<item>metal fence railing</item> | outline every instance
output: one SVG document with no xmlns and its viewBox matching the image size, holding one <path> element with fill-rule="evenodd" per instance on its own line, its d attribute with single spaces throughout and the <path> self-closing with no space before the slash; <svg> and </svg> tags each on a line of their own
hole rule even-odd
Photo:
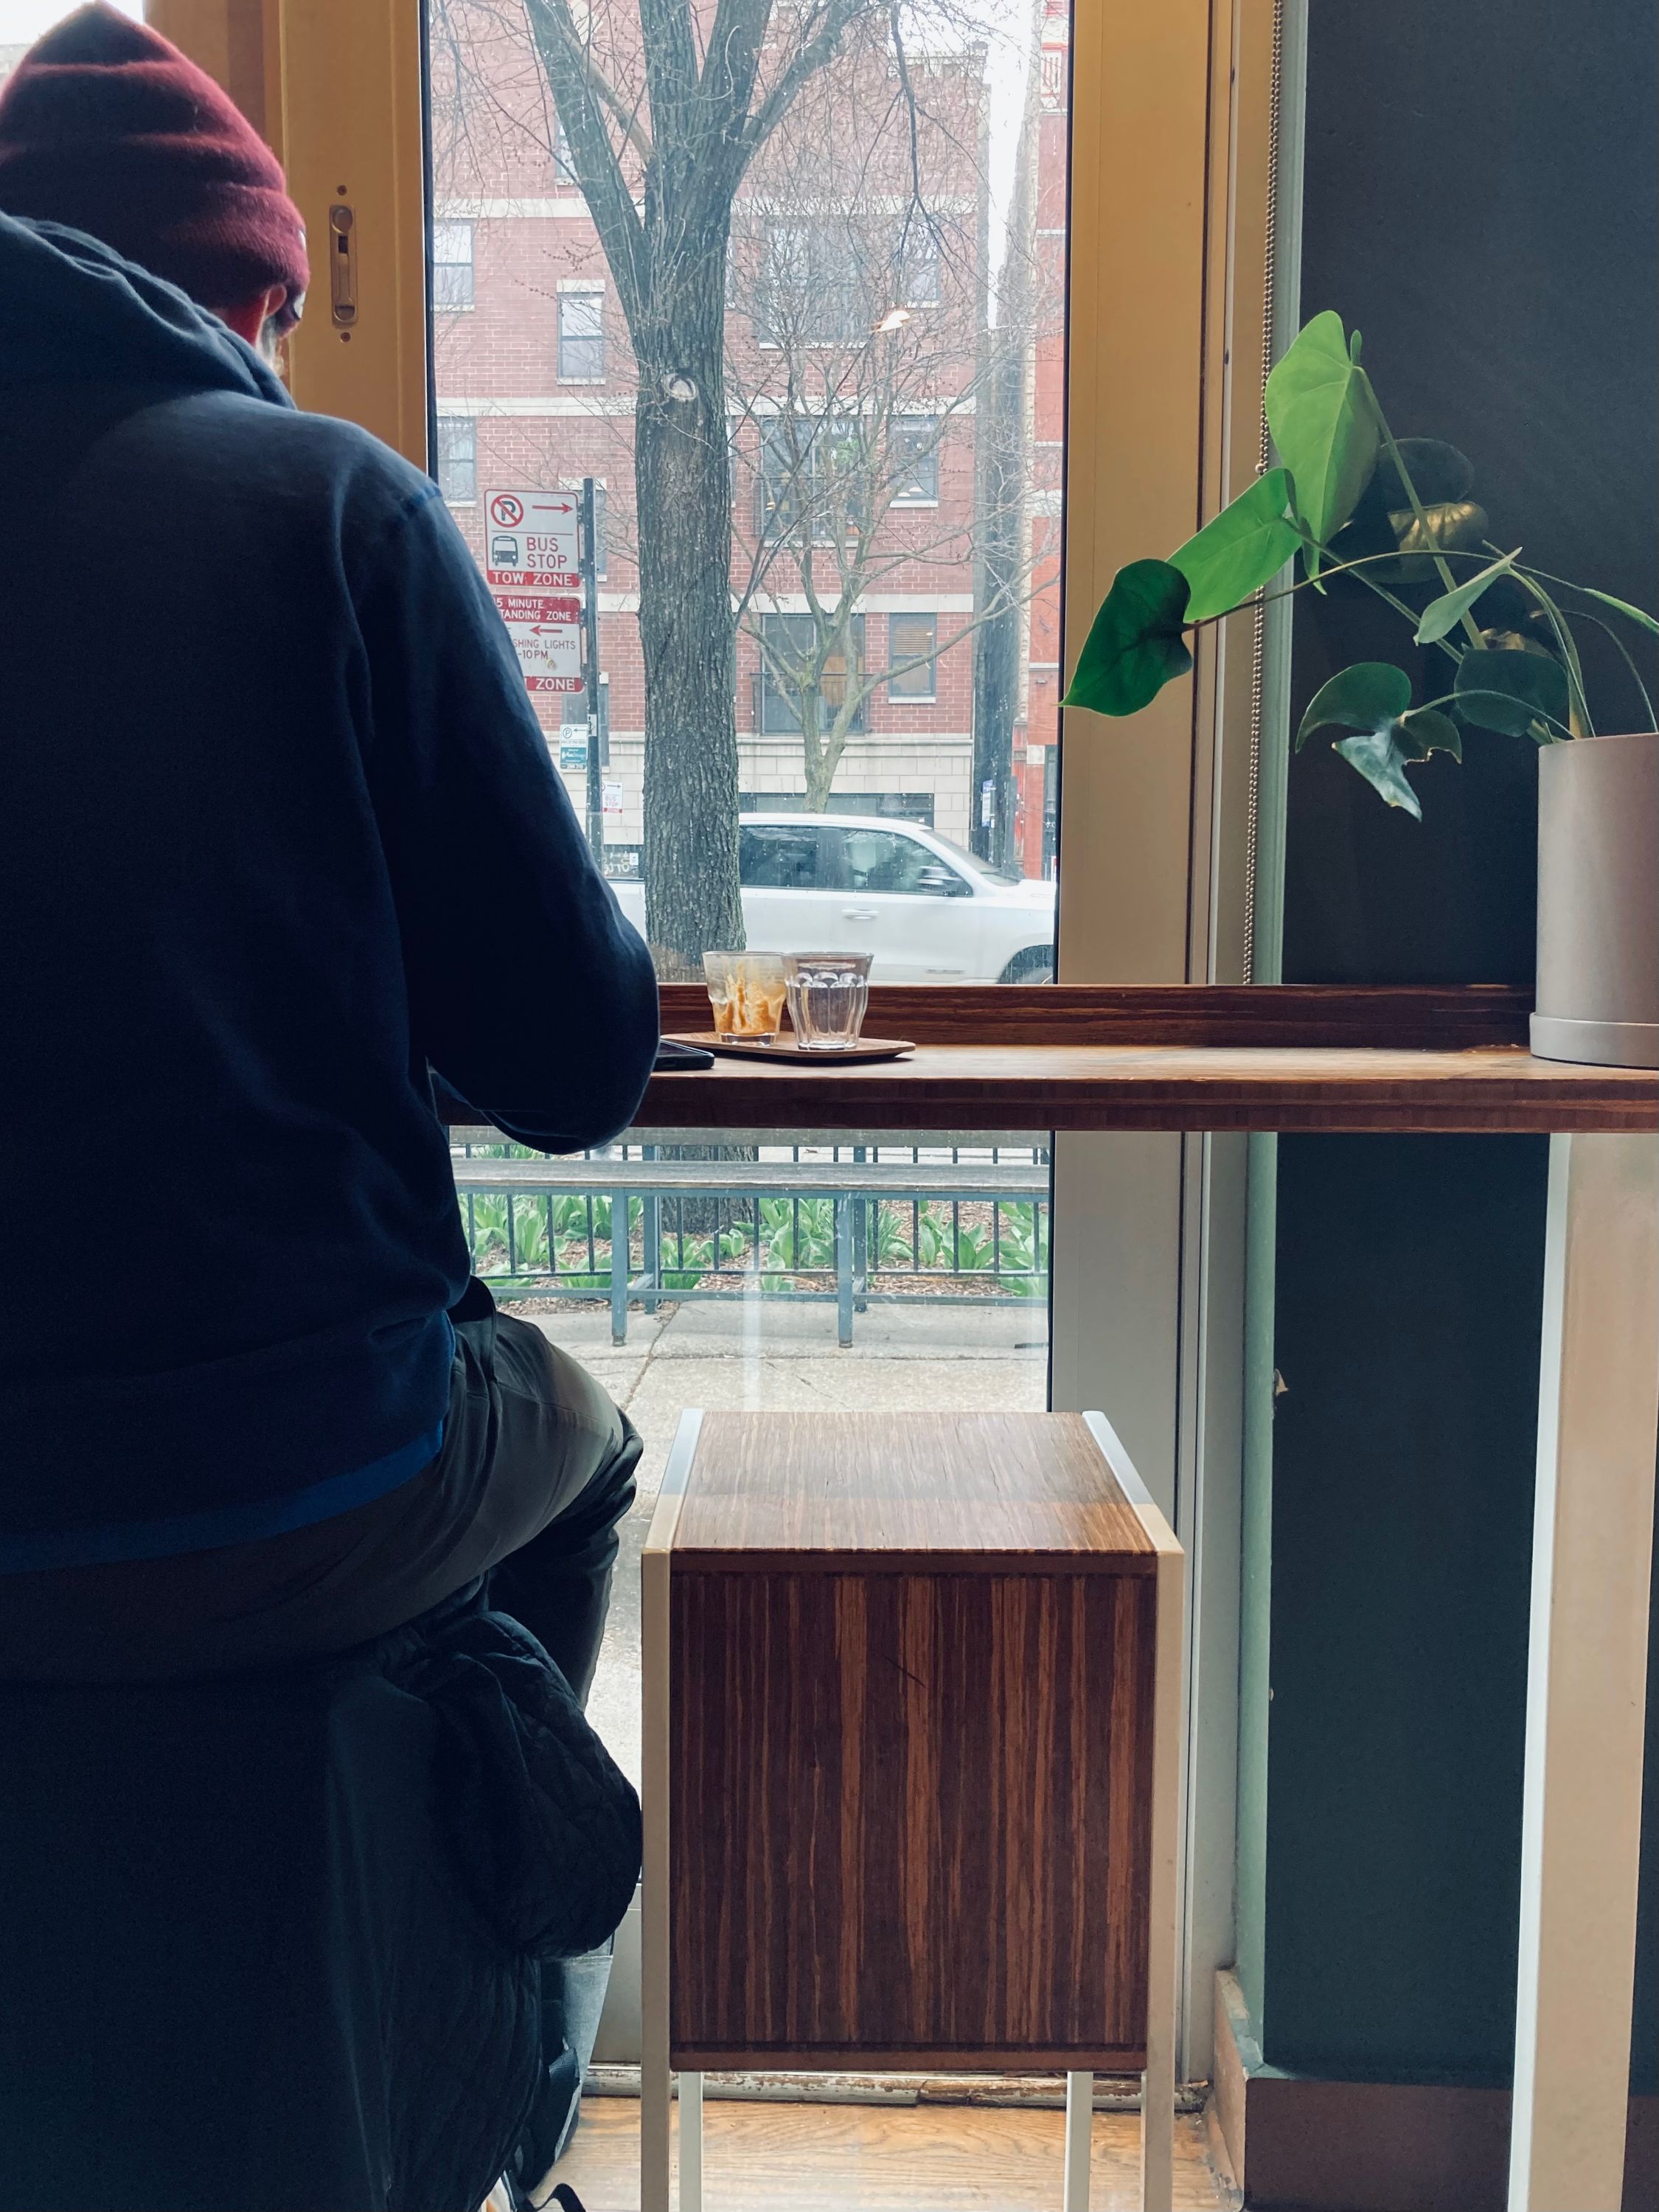
<svg viewBox="0 0 1659 2212">
<path fill-rule="evenodd" d="M 758 1297 L 836 1304 L 839 1342 L 850 1345 L 854 1316 L 873 1304 L 983 1304 L 988 1300 L 1046 1300 L 1048 1293 L 1050 1164 L 1046 1141 L 880 1141 L 703 1146 L 632 1140 L 576 1158 L 544 1158 L 481 1131 L 452 1131 L 455 1182 L 475 1270 L 501 1292 L 608 1301 L 614 1342 L 625 1342 L 630 1306 L 653 1311 L 668 1302 Z"/>
</svg>

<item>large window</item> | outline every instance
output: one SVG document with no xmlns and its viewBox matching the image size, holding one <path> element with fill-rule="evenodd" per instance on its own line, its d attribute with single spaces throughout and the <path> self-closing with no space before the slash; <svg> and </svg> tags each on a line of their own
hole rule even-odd
<svg viewBox="0 0 1659 2212">
<path fill-rule="evenodd" d="M 546 492 L 594 475 L 609 485 L 607 585 L 599 607 L 600 657 L 612 680 L 604 813 L 595 833 L 609 866 L 638 872 L 644 850 L 665 854 L 654 880 L 619 884 L 674 971 L 695 973 L 700 948 L 769 933 L 763 906 L 785 906 L 787 942 L 836 942 L 848 905 L 902 908 L 905 935 L 875 947 L 878 978 L 1030 979 L 1050 972 L 1056 775 L 1061 684 L 1058 574 L 1067 460 L 1064 405 L 1069 8 L 979 7 L 960 40 L 926 0 L 854 0 L 849 37 L 810 53 L 800 43 L 816 17 L 771 9 L 741 159 L 678 62 L 659 47 L 647 83 L 636 1 L 536 0 L 537 27 L 568 24 L 589 64 L 580 101 L 586 190 L 574 183 L 523 0 L 428 0 L 434 214 L 477 219 L 474 313 L 440 312 L 428 325 L 441 426 L 428 447 L 415 240 L 426 239 L 411 153 L 422 134 L 397 104 L 412 76 L 402 10 L 289 9 L 285 24 L 282 150 L 314 237 L 342 179 L 385 194 L 396 229 L 376 227 L 375 289 L 349 345 L 319 300 L 289 349 L 299 404 L 362 421 L 422 464 L 429 459 L 483 566 L 495 492 Z M 1273 10 L 1094 8 L 1079 88 L 1073 349 L 1078 375 L 1070 466 L 1080 507 L 1067 570 L 1073 642 L 1122 562 L 1169 548 L 1217 504 L 1208 455 L 1231 453 L 1248 466 L 1259 425 L 1248 404 L 1205 441 L 1203 364 L 1223 358 L 1247 396 L 1263 323 L 1258 295 L 1227 260 L 1206 162 L 1229 143 L 1229 88 L 1271 64 Z M 797 1364 L 796 1328 L 765 1342 L 784 1287 L 808 1279 L 838 1209 L 884 1238 L 898 1218 L 800 1183 L 734 1226 L 725 1200 L 684 1193 L 682 1244 L 661 1232 L 671 1208 L 631 1186 L 616 1207 L 611 1160 L 596 1164 L 605 1190 L 547 1190 L 521 1243 L 512 1205 L 476 1186 L 477 1252 L 488 1272 L 580 1262 L 580 1291 L 559 1309 L 558 1334 L 611 1346 L 611 1314 L 594 1307 L 621 1272 L 629 1340 L 605 1374 L 655 1442 L 678 1407 L 652 1346 L 707 1349 L 719 1325 L 742 1354 L 696 1390 L 707 1403 L 834 1403 L 862 1387 L 826 1323 L 822 1367 Z M 1211 771 L 1205 687 L 1171 686 L 1136 731 L 1134 776 L 1120 784 L 1123 748 L 1081 718 L 1084 740 L 1065 781 L 1075 886 L 1066 895 L 1068 981 L 1237 973 L 1188 856 L 1248 848 L 1231 823 L 1192 811 L 1232 803 Z M 1158 1474 L 1175 1408 L 1209 1402 L 1201 1376 L 1170 1372 L 1164 1223 L 1194 1218 L 1148 1153 L 1160 1140 L 1065 1139 L 1057 1273 L 1056 1401 L 1108 1404 Z M 738 793 L 777 794 L 800 830 L 864 798 L 926 805 L 963 872 L 1008 867 L 1031 940 L 973 955 L 969 925 L 994 917 L 979 896 L 851 897 L 817 875 L 805 887 L 738 883 Z M 839 751 L 800 732 L 761 729 L 756 688 L 762 617 L 816 605 L 868 614 L 864 728 Z M 785 409 L 855 414 L 864 424 L 870 497 L 846 503 L 849 527 L 769 532 L 757 484 L 761 423 Z M 893 1338 L 939 1329 L 949 1364 L 918 1382 L 919 1362 L 868 1402 L 962 1405 L 983 1382 L 983 1338 L 950 1340 L 933 1216 L 903 1217 L 918 1297 Z M 825 313 L 783 313 L 785 257 L 760 298 L 768 239 L 786 229 L 829 231 L 847 262 Z M 937 611 L 936 699 L 921 710 L 890 690 L 892 611 Z M 958 1190 L 962 1236 L 945 1249 L 953 1274 L 990 1248 L 999 1279 L 995 1212 Z M 999 1310 L 1041 1402 L 1041 1308 Z M 560 757 L 586 753 L 569 699 L 531 701 Z M 586 331 L 567 329 L 560 289 L 603 283 L 607 311 Z M 696 182 L 707 221 L 675 229 L 652 220 Z M 603 343 L 596 375 L 561 374 L 566 340 Z M 1241 200 L 1265 170 L 1258 140 L 1238 140 Z M 1200 1866 L 1194 1912 L 1229 1893 L 1227 1872 Z M 1248 689 L 1251 656 L 1241 623 L 1224 678 Z M 1205 1668 L 1229 1648 L 1225 1613 L 1205 1620 Z M 848 1138 L 849 1170 L 885 1155 L 884 1137 Z M 1205 1549 L 1225 1568 L 1224 1519 L 1206 1523 Z M 915 243 L 917 209 L 937 216 L 933 252 Z M 1243 762 L 1249 725 L 1229 726 L 1226 758 Z M 813 1170 L 787 1138 L 765 1158 Z M 624 1679 L 605 1728 L 638 1707 Z M 854 1298 L 858 1357 L 875 1348 Z M 742 1281 L 721 1234 L 742 1231 Z"/>
<path fill-rule="evenodd" d="M 441 482 L 486 566 L 490 500 L 562 492 L 590 475 L 605 486 L 600 647 L 613 708 L 603 767 L 602 854 L 682 972 L 751 928 L 726 819 L 737 792 L 774 793 L 809 816 L 895 806 L 1041 890 L 1051 927 L 1057 701 L 1069 16 L 1060 0 L 1014 14 L 975 0 L 970 19 L 947 27 L 925 0 L 856 0 L 839 44 L 811 39 L 809 16 L 774 3 L 738 159 L 701 76 L 675 107 L 670 79 L 686 58 L 641 52 L 636 0 L 582 14 L 570 0 L 425 0 L 431 24 L 432 294 Z M 995 981 L 1010 970 L 963 901 L 898 963 L 916 979 Z M 587 61 L 591 98 L 550 79 L 538 26 L 569 15 Z M 537 707 L 586 821 L 586 770 L 556 695 Z M 583 186 L 571 161 L 573 137 L 601 167 Z M 708 669 L 731 671 L 711 700 Z"/>
</svg>

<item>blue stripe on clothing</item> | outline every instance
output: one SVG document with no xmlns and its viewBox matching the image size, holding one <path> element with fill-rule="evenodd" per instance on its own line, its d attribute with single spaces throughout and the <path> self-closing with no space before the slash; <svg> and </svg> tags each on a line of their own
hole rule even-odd
<svg viewBox="0 0 1659 2212">
<path fill-rule="evenodd" d="M 0 1574 L 80 1567 L 173 1556 L 268 1538 L 319 1522 L 380 1498 L 416 1475 L 438 1455 L 445 1430 L 443 1422 L 378 1461 L 304 1488 L 263 1500 L 160 1519 L 0 1537 Z"/>
</svg>

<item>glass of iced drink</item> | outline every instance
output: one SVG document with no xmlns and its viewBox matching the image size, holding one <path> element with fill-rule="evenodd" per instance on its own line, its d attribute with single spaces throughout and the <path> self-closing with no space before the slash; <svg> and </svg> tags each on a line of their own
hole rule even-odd
<svg viewBox="0 0 1659 2212">
<path fill-rule="evenodd" d="M 804 953 L 785 956 L 784 963 L 789 1011 L 800 1050 L 830 1053 L 850 1048 L 858 1041 L 867 1006 L 870 955 L 845 953 Z"/>
<path fill-rule="evenodd" d="M 702 957 L 716 1035 L 761 1044 L 775 1043 L 781 1027 L 786 994 L 784 963 L 781 956 L 762 953 L 711 951 Z"/>
</svg>

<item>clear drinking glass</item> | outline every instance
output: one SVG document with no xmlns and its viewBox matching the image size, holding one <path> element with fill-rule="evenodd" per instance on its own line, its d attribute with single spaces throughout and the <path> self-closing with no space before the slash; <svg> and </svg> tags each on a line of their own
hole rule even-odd
<svg viewBox="0 0 1659 2212">
<path fill-rule="evenodd" d="M 709 951 L 702 957 L 716 1034 L 757 1043 L 775 1043 L 781 1026 L 786 993 L 784 961 L 775 954 Z"/>
<path fill-rule="evenodd" d="M 790 1015 L 800 1050 L 829 1053 L 848 1049 L 859 1038 L 867 1004 L 871 955 L 836 953 L 802 953 L 785 956 L 784 966 Z"/>
</svg>

